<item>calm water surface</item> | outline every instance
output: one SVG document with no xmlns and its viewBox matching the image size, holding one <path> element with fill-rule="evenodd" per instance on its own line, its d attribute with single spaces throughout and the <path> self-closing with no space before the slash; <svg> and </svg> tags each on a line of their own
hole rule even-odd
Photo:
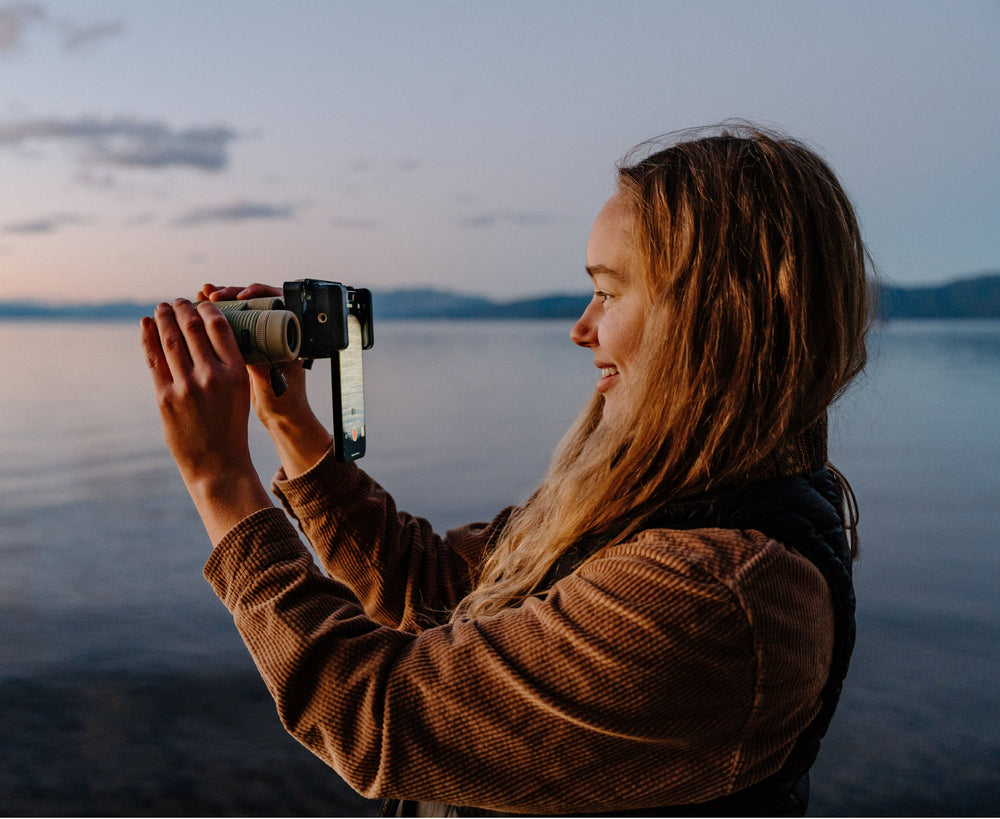
<svg viewBox="0 0 1000 819">
<path fill-rule="evenodd" d="M 831 415 L 831 458 L 851 480 L 862 506 L 862 557 L 857 566 L 859 642 L 838 715 L 816 767 L 813 814 L 994 813 L 1000 801 L 1000 750 L 997 635 L 1000 510 L 1000 322 L 900 322 L 876 333 L 870 370 Z M 4 382 L 0 406 L 0 677 L 9 684 L 95 674 L 245 672 L 249 661 L 227 614 L 200 575 L 210 546 L 164 446 L 135 324 L 0 322 Z M 591 356 L 570 344 L 569 322 L 422 323 L 381 323 L 365 363 L 369 454 L 362 463 L 407 510 L 427 517 L 440 529 L 490 517 L 503 506 L 522 499 L 539 480 L 552 450 L 593 387 Z M 310 393 L 322 417 L 330 417 L 329 375 L 321 361 L 310 378 Z M 270 478 L 278 463 L 255 421 L 250 441 L 259 472 Z"/>
</svg>

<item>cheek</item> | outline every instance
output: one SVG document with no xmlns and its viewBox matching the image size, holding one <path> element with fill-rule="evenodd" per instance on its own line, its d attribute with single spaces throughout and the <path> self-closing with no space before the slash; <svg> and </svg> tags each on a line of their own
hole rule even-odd
<svg viewBox="0 0 1000 819">
<path fill-rule="evenodd" d="M 622 337 L 618 323 L 613 316 L 605 315 L 598 326 L 598 336 L 599 346 L 611 357 L 617 359 L 623 350 Z"/>
<path fill-rule="evenodd" d="M 612 321 L 611 317 L 605 318 L 605 348 L 615 359 L 619 365 L 631 363 L 637 356 L 641 344 L 642 332 L 641 322 L 628 321 L 616 316 Z"/>
</svg>

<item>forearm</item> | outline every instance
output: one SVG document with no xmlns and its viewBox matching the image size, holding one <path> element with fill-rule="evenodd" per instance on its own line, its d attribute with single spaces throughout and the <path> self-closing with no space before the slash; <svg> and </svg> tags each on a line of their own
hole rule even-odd
<svg viewBox="0 0 1000 819">
<path fill-rule="evenodd" d="M 437 617 L 451 609 L 469 590 L 469 566 L 479 564 L 488 539 L 486 526 L 473 526 L 447 533 L 445 540 L 436 535 L 428 522 L 398 511 L 391 496 L 355 464 L 338 464 L 329 450 L 310 470 L 292 480 L 280 474 L 272 488 L 291 516 L 296 518 L 328 573 L 348 583 L 365 605 L 366 611 L 381 622 L 415 631 L 426 625 L 430 611 Z"/>
</svg>

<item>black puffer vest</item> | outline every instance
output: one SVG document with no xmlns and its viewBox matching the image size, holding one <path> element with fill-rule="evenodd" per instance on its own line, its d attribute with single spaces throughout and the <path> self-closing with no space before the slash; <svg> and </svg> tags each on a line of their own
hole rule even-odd
<svg viewBox="0 0 1000 819">
<path fill-rule="evenodd" d="M 616 815 L 753 816 L 804 816 L 809 802 L 809 774 L 838 703 L 855 641 L 855 600 L 851 570 L 851 557 L 844 526 L 839 488 L 831 470 L 825 468 L 808 474 L 757 482 L 727 495 L 665 510 L 650 521 L 650 527 L 685 529 L 714 527 L 757 530 L 795 550 L 813 563 L 823 576 L 831 592 L 835 629 L 832 662 L 819 713 L 798 739 L 779 772 L 743 791 L 705 803 L 628 812 Z"/>
<path fill-rule="evenodd" d="M 797 740 L 781 769 L 770 777 L 742 791 L 704 803 L 613 812 L 617 816 L 804 816 L 809 801 L 809 770 L 815 760 L 839 699 L 855 640 L 855 601 L 851 572 L 851 559 L 842 515 L 839 488 L 831 470 L 825 468 L 806 474 L 756 482 L 728 493 L 662 509 L 648 519 L 645 528 L 687 529 L 703 528 L 754 529 L 799 552 L 816 566 L 830 588 L 833 605 L 835 629 L 832 663 L 818 715 Z M 435 812 L 428 803 L 392 801 L 385 805 L 383 815 L 404 816 L 488 816 L 507 815 L 477 809 L 440 805 Z M 549 578 L 551 582 L 570 573 L 588 554 L 584 551 L 573 551 L 560 560 Z"/>
</svg>

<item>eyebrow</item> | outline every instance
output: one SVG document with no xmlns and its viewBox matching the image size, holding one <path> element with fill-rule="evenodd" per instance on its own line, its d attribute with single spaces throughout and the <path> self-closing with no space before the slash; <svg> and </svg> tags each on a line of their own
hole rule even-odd
<svg viewBox="0 0 1000 819">
<path fill-rule="evenodd" d="M 589 276 L 592 278 L 599 275 L 611 278 L 619 281 L 623 281 L 627 278 L 624 273 L 618 271 L 607 267 L 603 265 L 596 265 L 592 266 L 587 266 L 586 270 Z"/>
</svg>

